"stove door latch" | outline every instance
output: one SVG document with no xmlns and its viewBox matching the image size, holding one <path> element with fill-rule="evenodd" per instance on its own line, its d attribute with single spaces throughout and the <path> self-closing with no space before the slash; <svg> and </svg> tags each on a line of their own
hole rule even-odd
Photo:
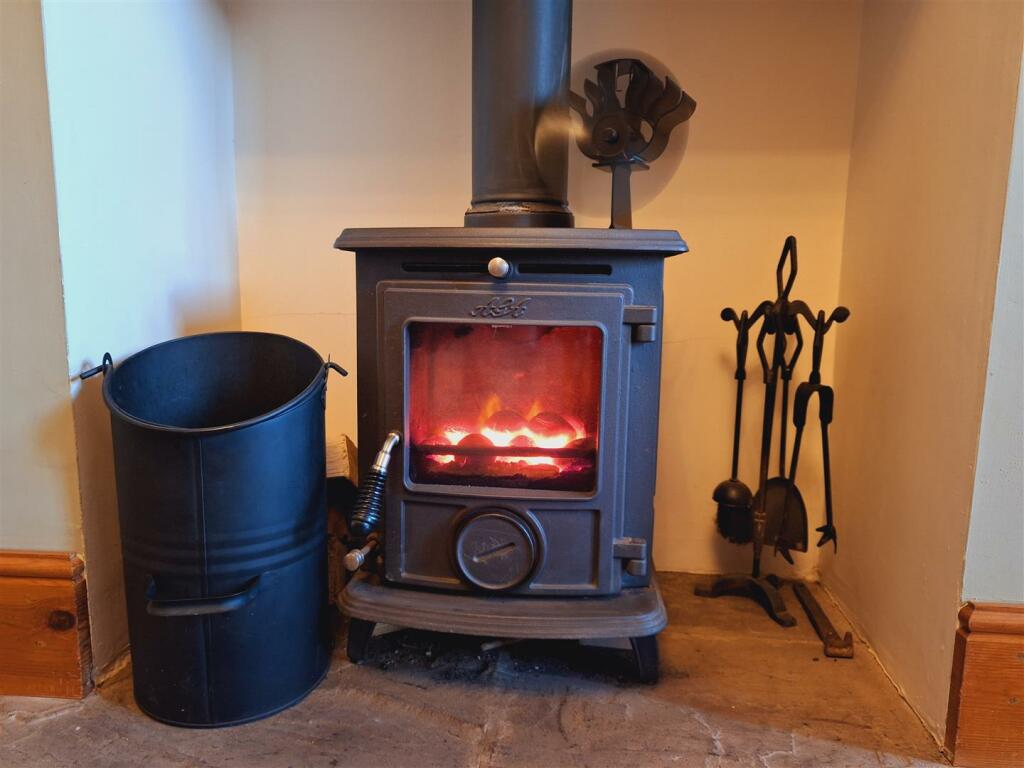
<svg viewBox="0 0 1024 768">
<path fill-rule="evenodd" d="M 647 576 L 648 562 L 647 553 L 648 545 L 646 539 L 631 537 L 622 537 L 613 539 L 613 558 L 624 560 L 624 568 L 631 576 Z"/>
<path fill-rule="evenodd" d="M 628 305 L 624 307 L 623 323 L 632 326 L 632 341 L 638 343 L 653 342 L 657 340 L 657 330 L 658 312 L 657 307 L 645 305 Z"/>
</svg>

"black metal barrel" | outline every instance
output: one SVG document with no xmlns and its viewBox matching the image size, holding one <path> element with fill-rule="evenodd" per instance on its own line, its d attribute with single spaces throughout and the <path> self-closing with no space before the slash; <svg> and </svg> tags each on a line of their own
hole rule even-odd
<svg viewBox="0 0 1024 768">
<path fill-rule="evenodd" d="M 135 697 L 140 708 L 153 718 L 176 725 L 202 727 L 241 723 L 272 714 L 303 698 L 323 677 L 331 654 L 326 565 L 324 401 L 328 366 L 313 349 L 294 339 L 274 334 L 237 332 L 199 335 L 162 343 L 133 355 L 113 369 L 105 358 L 104 397 L 111 414 Z"/>
</svg>

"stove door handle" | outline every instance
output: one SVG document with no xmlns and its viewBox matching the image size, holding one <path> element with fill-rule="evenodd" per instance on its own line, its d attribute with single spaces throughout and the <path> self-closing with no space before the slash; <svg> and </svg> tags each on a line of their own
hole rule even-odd
<svg viewBox="0 0 1024 768">
<path fill-rule="evenodd" d="M 146 610 L 149 615 L 166 617 L 185 616 L 195 616 L 227 613 L 238 609 L 250 603 L 256 596 L 262 575 L 258 575 L 245 584 L 241 591 L 226 595 L 213 597 L 160 599 L 156 597 L 156 582 L 150 577 L 145 596 L 147 600 Z"/>
</svg>

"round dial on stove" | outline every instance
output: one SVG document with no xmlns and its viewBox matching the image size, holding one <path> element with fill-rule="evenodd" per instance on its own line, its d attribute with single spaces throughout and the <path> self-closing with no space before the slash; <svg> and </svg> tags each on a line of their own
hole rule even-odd
<svg viewBox="0 0 1024 768">
<path fill-rule="evenodd" d="M 531 576 L 537 565 L 539 549 L 536 536 L 530 525 L 513 511 L 499 508 L 491 508 L 473 513 L 467 517 L 457 530 L 454 543 L 455 561 L 462 576 L 469 582 L 478 587 L 489 590 L 507 590 L 520 585 Z"/>
</svg>

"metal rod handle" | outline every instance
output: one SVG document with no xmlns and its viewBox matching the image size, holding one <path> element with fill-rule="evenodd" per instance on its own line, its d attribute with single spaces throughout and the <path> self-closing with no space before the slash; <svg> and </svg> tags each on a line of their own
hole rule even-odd
<svg viewBox="0 0 1024 768">
<path fill-rule="evenodd" d="M 226 595 L 212 597 L 161 599 L 156 598 L 156 583 L 151 578 L 146 591 L 146 610 L 149 615 L 166 617 L 185 616 L 194 616 L 226 613 L 239 609 L 253 600 L 257 593 L 261 577 L 259 575 L 252 579 L 238 592 Z"/>
<path fill-rule="evenodd" d="M 349 551 L 345 556 L 343 561 L 345 566 L 348 571 L 355 572 L 364 565 L 368 556 L 378 545 L 378 539 L 374 535 L 363 547 Z"/>
</svg>

